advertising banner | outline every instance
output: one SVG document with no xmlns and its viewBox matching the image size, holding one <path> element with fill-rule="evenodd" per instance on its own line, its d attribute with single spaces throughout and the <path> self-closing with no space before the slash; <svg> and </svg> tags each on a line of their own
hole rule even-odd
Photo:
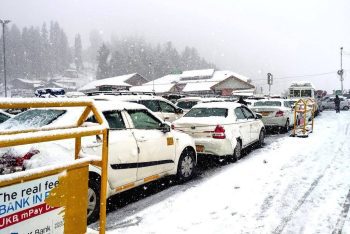
<svg viewBox="0 0 350 234">
<path fill-rule="evenodd" d="M 54 175 L 42 178 L 9 186 L 0 188 L 0 233 L 7 234 L 16 234 L 14 233 L 23 234 L 44 234 L 48 233 L 53 234 L 60 233 L 64 233 L 63 207 L 52 207 L 45 203 L 45 199 L 49 196 L 51 190 L 53 190 L 59 183 L 59 175 Z"/>
</svg>

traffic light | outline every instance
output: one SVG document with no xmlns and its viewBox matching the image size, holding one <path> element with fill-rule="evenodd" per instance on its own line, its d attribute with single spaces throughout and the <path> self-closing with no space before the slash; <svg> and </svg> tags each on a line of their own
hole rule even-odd
<svg viewBox="0 0 350 234">
<path fill-rule="evenodd" d="M 268 73 L 267 76 L 267 83 L 268 85 L 272 85 L 273 83 L 273 75 L 270 73 Z"/>
</svg>

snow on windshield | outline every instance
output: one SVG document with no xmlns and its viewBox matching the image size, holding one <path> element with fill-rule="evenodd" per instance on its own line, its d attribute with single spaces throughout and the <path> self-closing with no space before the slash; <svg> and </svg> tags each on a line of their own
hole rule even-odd
<svg viewBox="0 0 350 234">
<path fill-rule="evenodd" d="M 29 110 L 24 112 L 8 120 L 1 124 L 0 125 L 0 129 L 14 130 L 15 129 L 25 129 L 42 127 L 51 123 L 66 112 L 65 110 L 49 109 L 31 109 Z"/>
</svg>

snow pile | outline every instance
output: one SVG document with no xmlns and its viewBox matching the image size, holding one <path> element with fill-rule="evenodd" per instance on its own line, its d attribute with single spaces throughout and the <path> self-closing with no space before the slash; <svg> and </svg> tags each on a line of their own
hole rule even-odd
<svg viewBox="0 0 350 234">
<path fill-rule="evenodd" d="M 337 115 L 333 112 L 327 112 L 315 120 L 315 131 L 307 138 L 293 138 L 286 135 L 280 137 L 272 136 L 266 139 L 267 144 L 264 148 L 255 150 L 237 163 L 204 173 L 201 177 L 184 185 L 173 186 L 168 189 L 108 214 L 108 233 L 283 233 L 331 233 L 336 230 L 349 230 L 350 219 L 346 217 L 347 198 L 350 188 L 350 146 L 349 142 L 350 130 L 350 112 L 342 112 Z"/>
</svg>

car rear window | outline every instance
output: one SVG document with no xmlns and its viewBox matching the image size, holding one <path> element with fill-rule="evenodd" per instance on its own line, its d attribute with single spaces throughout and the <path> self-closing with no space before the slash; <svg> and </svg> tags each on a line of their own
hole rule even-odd
<svg viewBox="0 0 350 234">
<path fill-rule="evenodd" d="M 257 101 L 259 102 L 255 102 L 254 105 L 255 106 L 281 106 L 281 102 L 279 101 Z"/>
<path fill-rule="evenodd" d="M 193 108 L 184 116 L 187 117 L 227 117 L 228 111 L 226 108 Z"/>
<path fill-rule="evenodd" d="M 177 103 L 177 106 L 183 109 L 190 109 L 199 102 L 197 101 L 181 101 Z"/>
<path fill-rule="evenodd" d="M 66 112 L 66 110 L 46 109 L 31 109 L 17 115 L 1 124 L 0 125 L 0 129 L 25 129 L 42 127 L 51 123 L 57 119 Z"/>
<path fill-rule="evenodd" d="M 154 112 L 159 112 L 160 110 L 160 108 L 157 100 L 140 100 L 139 103 L 145 106 L 149 109 Z"/>
</svg>

